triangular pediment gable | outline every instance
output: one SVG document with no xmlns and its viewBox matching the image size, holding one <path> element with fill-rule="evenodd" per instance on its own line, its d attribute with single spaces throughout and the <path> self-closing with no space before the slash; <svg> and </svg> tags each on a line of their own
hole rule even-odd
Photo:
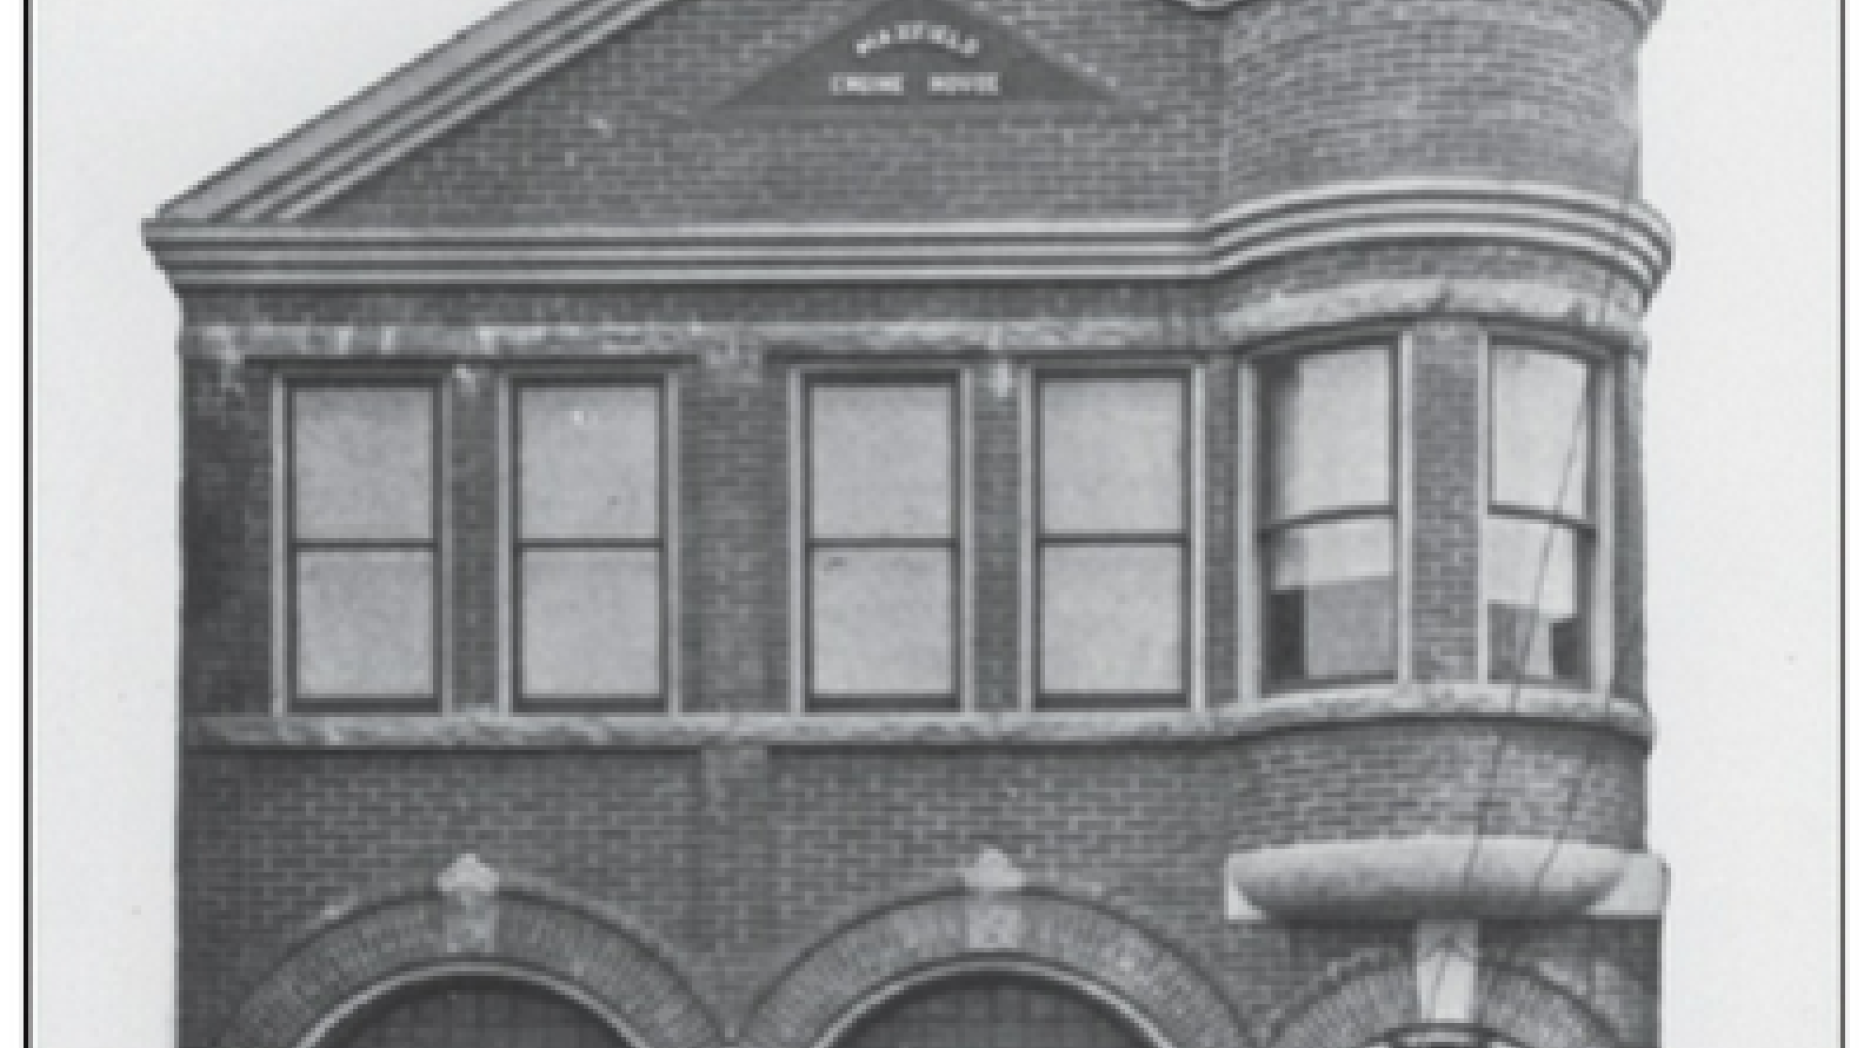
<svg viewBox="0 0 1864 1048">
<path fill-rule="evenodd" d="M 292 223 L 303 219 L 442 136 L 503 103 L 554 70 L 683 0 L 518 0 L 274 144 L 251 155 L 167 205 L 156 218 L 157 223 Z M 999 55 L 1019 58 L 1019 69 L 997 79 L 1002 89 L 1028 101 L 1074 101 L 1104 97 L 1105 88 L 1063 60 L 1048 55 L 1003 25 L 950 2 L 884 0 L 849 24 L 851 28 L 873 17 L 894 17 L 896 21 L 945 21 L 973 26 L 982 50 L 986 36 Z M 785 85 L 802 94 L 804 65 L 777 62 L 723 98 L 721 108 L 750 103 Z M 905 69 L 958 75 L 973 66 L 894 48 Z M 955 99 L 970 91 L 971 102 L 988 102 L 986 80 L 951 81 Z M 805 47 L 798 59 L 810 59 L 847 42 L 834 36 Z M 1218 9 L 1237 0 L 1170 0 L 1193 9 Z M 922 3 L 934 16 L 916 13 Z"/>
<path fill-rule="evenodd" d="M 287 222 L 299 219 L 426 144 L 503 101 L 566 62 L 678 0 L 518 0 L 279 141 L 232 166 L 165 207 L 157 221 Z"/>
</svg>

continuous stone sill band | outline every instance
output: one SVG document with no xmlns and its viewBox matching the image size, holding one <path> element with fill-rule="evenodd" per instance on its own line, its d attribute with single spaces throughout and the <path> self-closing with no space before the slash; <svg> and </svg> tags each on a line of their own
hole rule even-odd
<svg viewBox="0 0 1864 1048">
<path fill-rule="evenodd" d="M 1511 696 L 1504 687 L 1414 688 L 1305 692 L 1243 707 L 1196 713 L 1012 714 L 813 716 L 704 714 L 663 717 L 575 717 L 465 713 L 429 716 L 213 716 L 190 719 L 185 728 L 185 743 L 196 749 L 392 750 L 397 749 L 567 749 L 684 750 L 731 745 L 798 747 L 965 745 L 1089 746 L 1222 741 L 1275 732 L 1401 720 L 1500 720 L 1559 724 L 1605 729 L 1648 743 L 1654 730 L 1644 707 L 1627 699 L 1604 700 L 1592 694 L 1534 690 Z"/>
<path fill-rule="evenodd" d="M 187 357 L 229 362 L 245 359 L 377 360 L 382 359 L 507 360 L 515 356 L 540 359 L 668 359 L 754 351 L 828 356 L 1137 353 L 1185 351 L 1185 328 L 1161 319 L 1084 317 L 994 321 L 877 318 L 873 320 L 652 323 L 404 325 L 386 324 L 193 324 L 184 329 L 180 351 Z M 1215 316 L 1215 334 L 1222 345 L 1255 345 L 1321 327 L 1443 316 L 1470 316 L 1549 326 L 1591 334 L 1633 352 L 1644 353 L 1647 345 L 1637 315 L 1596 296 L 1522 281 L 1406 279 L 1352 282 L 1319 292 L 1275 295 L 1233 306 Z"/>
</svg>

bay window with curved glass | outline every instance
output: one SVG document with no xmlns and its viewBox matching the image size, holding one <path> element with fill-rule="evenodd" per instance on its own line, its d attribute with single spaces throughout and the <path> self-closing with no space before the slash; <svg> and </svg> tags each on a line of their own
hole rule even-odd
<svg viewBox="0 0 1864 1048">
<path fill-rule="evenodd" d="M 1395 355 L 1387 345 L 1339 347 L 1273 359 L 1262 366 L 1263 517 L 1258 533 L 1266 590 L 1263 646 L 1266 684 L 1275 689 L 1391 679 L 1396 664 L 1397 618 L 1394 421 Z"/>
<path fill-rule="evenodd" d="M 1592 513 L 1594 440 L 1592 410 L 1594 381 L 1590 364 L 1576 355 L 1538 347 L 1503 344 L 1492 350 L 1489 371 L 1489 504 L 1484 533 L 1483 570 L 1491 680 L 1583 686 L 1588 673 L 1587 580 L 1594 539 Z"/>
</svg>

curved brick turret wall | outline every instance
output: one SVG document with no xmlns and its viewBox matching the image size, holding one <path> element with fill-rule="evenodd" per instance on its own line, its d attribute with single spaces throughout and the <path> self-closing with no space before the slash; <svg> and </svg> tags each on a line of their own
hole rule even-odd
<svg viewBox="0 0 1864 1048">
<path fill-rule="evenodd" d="M 1626 184 L 1633 125 L 1635 52 L 1643 31 L 1624 6 L 1602 0 L 1278 0 L 1240 6 L 1230 17 L 1225 55 L 1229 95 L 1223 199 L 1232 203 L 1270 192 L 1340 181 L 1408 174 L 1471 174 L 1563 184 L 1617 194 Z"/>
</svg>

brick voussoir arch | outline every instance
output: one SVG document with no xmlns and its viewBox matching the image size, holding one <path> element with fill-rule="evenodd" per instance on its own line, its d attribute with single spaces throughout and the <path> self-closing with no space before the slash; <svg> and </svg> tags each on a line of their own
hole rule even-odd
<svg viewBox="0 0 1864 1048">
<path fill-rule="evenodd" d="M 1260 1042 L 1271 1048 L 1359 1048 L 1420 1022 L 1418 989 L 1412 958 L 1395 950 L 1368 950 L 1333 964 L 1264 1025 Z M 1622 1048 L 1624 1042 L 1608 1023 L 1567 990 L 1523 966 L 1484 958 L 1479 971 L 1477 994 L 1478 1007 L 1473 1026 L 1526 1048 Z"/>
<path fill-rule="evenodd" d="M 316 1048 L 318 1038 L 341 1018 L 375 997 L 382 989 L 467 970 L 488 974 L 501 973 L 560 991 L 592 1009 L 637 1048 L 710 1048 L 724 1040 L 718 1011 L 689 976 L 690 962 L 638 921 L 605 905 L 535 877 L 506 874 L 484 914 L 489 920 L 466 942 L 456 933 L 451 903 L 431 882 L 398 886 L 332 907 L 289 938 L 278 961 L 247 996 L 217 1044 L 222 1048 Z"/>
<path fill-rule="evenodd" d="M 1529 1048 L 1621 1048 L 1625 1042 L 1618 1031 L 1578 996 L 1522 963 L 1485 961 L 1478 976 L 1478 1024 Z"/>
<path fill-rule="evenodd" d="M 741 1041 L 750 1048 L 826 1048 L 857 1019 L 897 993 L 948 974 L 995 970 L 1043 975 L 1095 997 L 1125 1017 L 1162 1048 L 1232 1048 L 1250 1042 L 1230 1003 L 1215 987 L 1191 952 L 1144 918 L 1116 907 L 1095 888 L 1051 881 L 1001 893 L 978 893 L 947 877 L 844 914 L 784 961 L 751 1002 Z"/>
</svg>

